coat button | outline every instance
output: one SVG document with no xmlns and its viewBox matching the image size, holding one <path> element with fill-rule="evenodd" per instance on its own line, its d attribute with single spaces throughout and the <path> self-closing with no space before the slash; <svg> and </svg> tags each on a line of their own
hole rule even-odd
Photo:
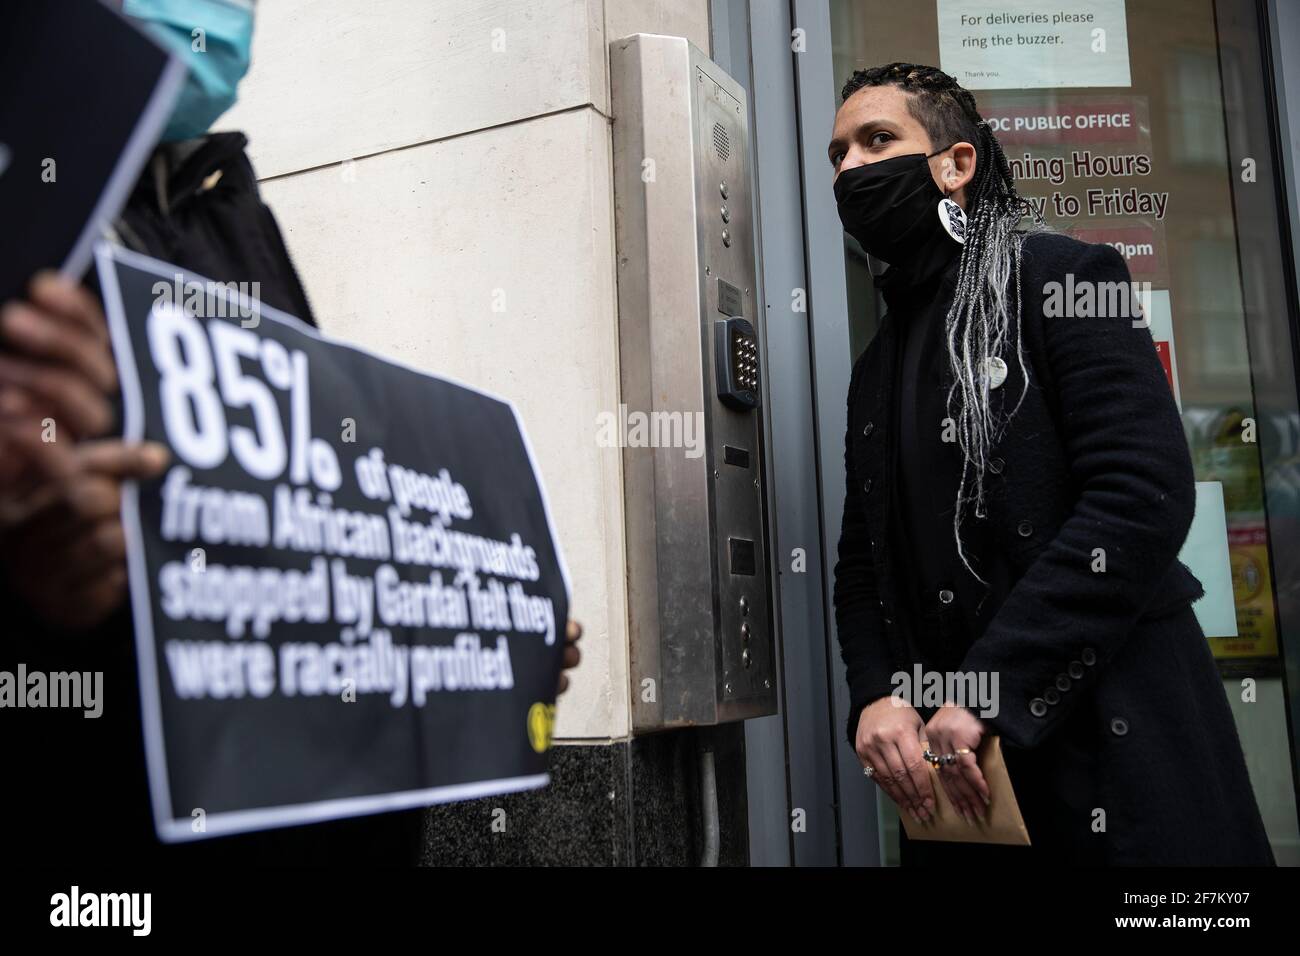
<svg viewBox="0 0 1300 956">
<path fill-rule="evenodd" d="M 871 490 L 872 486 L 872 480 L 869 478 L 864 481 L 862 486 L 864 494 L 869 494 Z"/>
<path fill-rule="evenodd" d="M 1040 698 L 1034 698 L 1029 703 L 1029 709 L 1032 715 L 1036 717 L 1041 717 L 1045 716 L 1048 710 L 1048 706 L 1044 699 Z"/>
<path fill-rule="evenodd" d="M 995 457 L 988 462 L 988 469 L 994 474 L 1001 474 L 1005 466 L 1005 463 L 1003 459 Z"/>
<path fill-rule="evenodd" d="M 1071 679 L 1066 674 L 1062 673 L 1057 675 L 1055 681 L 1055 688 L 1062 692 L 1067 692 L 1071 689 L 1072 683 Z"/>
<path fill-rule="evenodd" d="M 1110 721 L 1110 729 L 1113 735 L 1122 737 L 1128 733 L 1129 727 L 1126 720 L 1117 716 Z"/>
<path fill-rule="evenodd" d="M 1076 660 L 1069 663 L 1067 670 L 1070 677 L 1075 680 L 1082 679 L 1085 673 L 1084 668 L 1081 662 Z"/>
<path fill-rule="evenodd" d="M 1033 531 L 1033 526 L 1029 521 L 1025 520 L 1026 521 L 1021 521 L 1017 527 L 1017 533 L 1022 537 L 1028 537 L 1032 535 Z"/>
<path fill-rule="evenodd" d="M 1054 706 L 1058 704 L 1061 699 L 1060 695 L 1055 688 L 1050 687 L 1043 692 L 1043 699 L 1049 705 Z"/>
<path fill-rule="evenodd" d="M 869 437 L 874 430 L 874 425 L 872 422 L 868 421 L 864 426 L 862 431 L 863 437 Z"/>
<path fill-rule="evenodd" d="M 939 591 L 938 597 L 940 602 L 946 605 L 951 604 L 955 596 L 952 590 L 944 589 Z"/>
<path fill-rule="evenodd" d="M 1091 648 L 1085 648 L 1080 655 L 1082 662 L 1089 667 L 1095 666 L 1097 660 L 1095 651 Z"/>
</svg>

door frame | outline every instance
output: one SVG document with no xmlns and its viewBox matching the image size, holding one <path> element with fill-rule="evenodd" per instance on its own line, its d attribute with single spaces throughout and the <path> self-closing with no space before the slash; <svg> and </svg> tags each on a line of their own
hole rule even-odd
<svg viewBox="0 0 1300 956">
<path fill-rule="evenodd" d="M 768 490 L 780 680 L 780 714 L 745 724 L 751 862 L 755 865 L 878 865 L 882 859 L 876 795 L 844 733 L 849 711 L 848 688 L 835 634 L 832 586 L 844 497 L 844 436 L 851 365 L 842 230 L 833 196 L 831 169 L 821 152 L 834 118 L 830 12 L 825 1 L 711 0 L 712 57 L 743 85 L 749 97 L 757 272 L 764 313 L 762 327 L 769 484 Z"/>
</svg>

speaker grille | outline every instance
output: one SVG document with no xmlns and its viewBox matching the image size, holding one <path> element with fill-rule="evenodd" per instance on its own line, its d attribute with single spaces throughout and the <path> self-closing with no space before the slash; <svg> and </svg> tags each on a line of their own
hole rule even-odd
<svg viewBox="0 0 1300 956">
<path fill-rule="evenodd" d="M 724 161 L 728 159 L 730 151 L 730 145 L 729 136 L 726 127 L 719 122 L 715 122 L 712 129 L 715 149 L 717 156 Z"/>
</svg>

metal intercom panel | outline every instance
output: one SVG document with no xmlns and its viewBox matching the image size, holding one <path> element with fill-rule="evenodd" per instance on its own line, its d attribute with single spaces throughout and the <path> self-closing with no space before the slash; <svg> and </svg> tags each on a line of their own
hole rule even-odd
<svg viewBox="0 0 1300 956">
<path fill-rule="evenodd" d="M 684 38 L 639 34 L 613 41 L 610 51 L 622 394 L 627 427 L 624 457 L 630 617 L 630 687 L 635 731 L 737 720 L 777 712 L 762 442 L 763 336 L 755 282 L 747 108 L 743 89 Z"/>
</svg>

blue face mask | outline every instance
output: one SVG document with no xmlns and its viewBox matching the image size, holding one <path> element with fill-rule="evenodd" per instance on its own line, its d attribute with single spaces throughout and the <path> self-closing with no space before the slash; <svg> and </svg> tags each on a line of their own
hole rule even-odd
<svg viewBox="0 0 1300 956">
<path fill-rule="evenodd" d="M 145 22 L 145 26 L 155 38 L 184 61 L 188 69 L 186 80 L 162 138 L 165 143 L 203 135 L 215 120 L 235 103 L 238 84 L 249 67 L 253 21 L 252 0 L 124 0 L 123 13 Z"/>
</svg>

